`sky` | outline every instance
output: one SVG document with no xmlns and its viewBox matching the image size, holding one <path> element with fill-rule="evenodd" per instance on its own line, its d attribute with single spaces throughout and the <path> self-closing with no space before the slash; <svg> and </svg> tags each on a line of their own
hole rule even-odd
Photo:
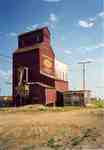
<svg viewBox="0 0 104 150">
<path fill-rule="evenodd" d="M 0 95 L 12 95 L 12 86 L 8 82 L 12 81 L 12 55 L 13 51 L 17 48 L 17 37 L 21 32 L 25 32 L 30 31 L 43 26 L 48 26 L 51 33 L 51 41 L 52 46 L 57 58 L 65 63 L 69 65 L 69 85 L 70 89 L 78 90 L 82 88 L 82 66 L 77 63 L 81 61 L 86 61 L 90 60 L 92 62 L 86 65 L 86 89 L 92 90 L 92 94 L 97 96 L 104 97 L 104 36 L 103 32 L 104 26 L 104 0 L 17 0 L 0 0 Z M 2 55 L 8 56 L 3 58 Z"/>
</svg>

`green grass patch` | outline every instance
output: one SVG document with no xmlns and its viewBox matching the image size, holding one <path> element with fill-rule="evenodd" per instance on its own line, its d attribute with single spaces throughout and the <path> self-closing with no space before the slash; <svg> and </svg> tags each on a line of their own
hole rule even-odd
<svg viewBox="0 0 104 150">
<path fill-rule="evenodd" d="M 93 102 L 93 105 L 97 108 L 104 108 L 104 101 L 102 100 L 95 100 L 97 101 Z"/>
<path fill-rule="evenodd" d="M 63 146 L 61 145 L 60 145 L 58 141 L 53 137 L 49 138 L 48 141 L 47 146 L 51 148 L 54 148 L 56 150 L 60 148 L 61 147 Z"/>
</svg>

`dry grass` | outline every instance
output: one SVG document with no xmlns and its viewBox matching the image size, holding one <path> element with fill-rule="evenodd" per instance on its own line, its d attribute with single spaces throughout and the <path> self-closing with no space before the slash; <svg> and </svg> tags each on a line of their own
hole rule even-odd
<svg viewBox="0 0 104 150">
<path fill-rule="evenodd" d="M 0 112 L 0 150 L 48 150 L 53 149 L 58 150 L 75 149 L 94 149 L 98 150 L 98 148 L 104 149 L 104 116 L 104 110 L 102 109 L 90 109 L 86 108 L 84 109 L 68 107 L 66 108 L 59 108 L 55 109 L 49 108 L 49 109 L 42 106 L 25 106 L 27 107 L 22 107 L 17 109 L 15 108 L 2 109 Z"/>
</svg>

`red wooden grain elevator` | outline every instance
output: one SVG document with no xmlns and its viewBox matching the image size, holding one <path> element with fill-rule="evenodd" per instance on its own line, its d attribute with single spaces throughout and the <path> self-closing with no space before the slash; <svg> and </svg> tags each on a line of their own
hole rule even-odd
<svg viewBox="0 0 104 150">
<path fill-rule="evenodd" d="M 57 92 L 61 92 L 68 91 L 67 66 L 56 60 L 54 52 L 51 46 L 51 36 L 49 31 L 47 27 L 43 27 L 43 28 L 33 31 L 24 33 L 18 36 L 18 47 L 13 54 L 13 96 L 14 104 L 18 106 L 20 105 L 31 104 L 40 104 L 49 105 L 54 104 L 57 100 Z M 64 73 L 63 71 L 64 67 L 65 69 Z"/>
</svg>

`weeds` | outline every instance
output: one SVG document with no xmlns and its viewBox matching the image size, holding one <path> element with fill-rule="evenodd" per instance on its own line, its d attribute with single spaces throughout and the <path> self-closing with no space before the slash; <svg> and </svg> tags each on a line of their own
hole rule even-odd
<svg viewBox="0 0 104 150">
<path fill-rule="evenodd" d="M 72 146 L 76 146 L 76 145 L 80 144 L 80 142 L 84 139 L 82 137 L 78 136 L 73 138 L 72 138 L 71 142 Z"/>
<path fill-rule="evenodd" d="M 98 100 L 94 102 L 95 107 L 100 108 L 104 108 L 104 101 L 100 100 Z"/>
<path fill-rule="evenodd" d="M 56 150 L 60 148 L 61 146 L 62 148 L 62 145 L 58 143 L 58 141 L 53 137 L 52 137 L 48 139 L 48 144 L 47 145 L 48 147 L 56 149 Z"/>
<path fill-rule="evenodd" d="M 50 147 L 54 147 L 55 141 L 55 139 L 54 138 L 50 138 L 48 141 L 48 146 Z"/>
<path fill-rule="evenodd" d="M 21 148 L 24 150 L 33 150 L 35 147 L 35 145 L 25 145 L 25 146 Z"/>
<path fill-rule="evenodd" d="M 96 141 L 96 138 L 99 136 L 97 132 L 96 133 L 96 128 L 92 129 L 88 128 L 83 132 L 83 135 L 81 136 L 79 136 L 72 138 L 71 142 L 72 146 L 80 145 L 79 144 L 83 141 L 85 141 L 83 140 L 87 138 L 88 140 L 90 138 L 91 141 Z"/>
<path fill-rule="evenodd" d="M 44 112 L 48 111 L 48 108 L 43 106 L 42 106 L 38 108 L 38 110 Z"/>
</svg>

